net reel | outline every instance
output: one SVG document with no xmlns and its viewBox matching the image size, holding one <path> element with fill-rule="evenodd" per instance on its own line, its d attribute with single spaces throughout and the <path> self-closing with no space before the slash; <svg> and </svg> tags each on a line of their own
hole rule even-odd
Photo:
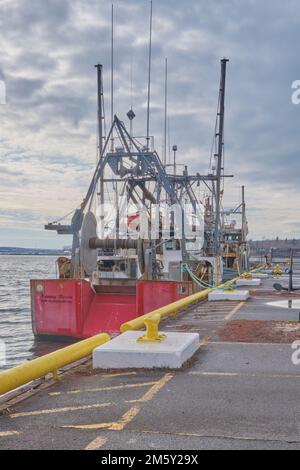
<svg viewBox="0 0 300 470">
<path fill-rule="evenodd" d="M 92 276 L 95 271 L 97 271 L 98 265 L 98 250 L 128 250 L 132 249 L 136 250 L 139 269 L 142 275 L 144 274 L 146 265 L 145 259 L 146 249 L 146 242 L 140 239 L 132 239 L 128 238 L 124 239 L 101 239 L 97 237 L 97 221 L 95 216 L 92 212 L 88 212 L 84 217 L 81 231 L 80 244 L 80 263 L 85 275 Z"/>
</svg>

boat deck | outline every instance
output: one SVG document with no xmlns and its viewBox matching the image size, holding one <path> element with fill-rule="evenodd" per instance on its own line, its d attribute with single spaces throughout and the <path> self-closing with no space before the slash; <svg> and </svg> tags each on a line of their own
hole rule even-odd
<svg viewBox="0 0 300 470">
<path fill-rule="evenodd" d="M 262 286 L 251 291 L 251 298 L 246 302 L 203 302 L 161 324 L 162 331 L 198 331 L 201 339 L 199 350 L 189 363 L 180 371 L 153 370 L 100 372 L 92 372 L 89 364 L 70 374 L 66 374 L 59 382 L 46 388 L 39 390 L 24 401 L 7 403 L 6 410 L 0 417 L 0 449 L 179 449 L 300 449 L 300 366 L 292 363 L 292 342 L 300 339 L 300 296 L 276 293 L 272 288 L 275 279 L 262 280 Z M 269 302 L 287 302 L 291 297 L 295 308 L 276 307 Z M 287 285 L 287 277 L 282 275 L 280 282 Z M 300 285 L 300 273 L 294 284 Z"/>
</svg>

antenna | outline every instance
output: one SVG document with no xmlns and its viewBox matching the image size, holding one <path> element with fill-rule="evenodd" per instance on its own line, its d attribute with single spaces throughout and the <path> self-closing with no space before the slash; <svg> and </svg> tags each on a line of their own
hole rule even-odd
<svg viewBox="0 0 300 470">
<path fill-rule="evenodd" d="M 168 126 L 168 162 L 170 166 L 171 163 L 171 147 L 170 130 L 170 119 L 168 116 L 167 120 Z"/>
<path fill-rule="evenodd" d="M 167 161 L 167 111 L 168 87 L 168 60 L 166 57 L 165 62 L 165 107 L 164 126 L 164 148 L 163 159 L 163 163 L 166 167 Z"/>
<path fill-rule="evenodd" d="M 133 59 L 132 52 L 131 50 L 131 54 L 130 71 L 130 107 L 132 110 L 133 104 Z"/>
<path fill-rule="evenodd" d="M 150 2 L 150 25 L 149 46 L 149 54 L 148 75 L 148 89 L 147 110 L 147 149 L 149 152 L 149 148 L 150 134 L 149 136 L 150 130 L 150 104 L 151 84 L 151 68 L 152 48 L 152 26 L 153 8 L 153 4 L 152 0 Z"/>
<path fill-rule="evenodd" d="M 111 126 L 112 126 L 114 119 L 114 4 L 112 4 L 111 13 Z M 112 129 L 111 142 L 111 151 L 115 150 L 114 149 L 114 132 Z"/>
</svg>

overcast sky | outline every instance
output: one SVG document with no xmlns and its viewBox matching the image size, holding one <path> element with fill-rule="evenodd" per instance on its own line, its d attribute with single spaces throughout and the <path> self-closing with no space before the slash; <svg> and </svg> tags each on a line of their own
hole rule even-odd
<svg viewBox="0 0 300 470">
<path fill-rule="evenodd" d="M 153 37 L 153 64 L 151 134 L 156 135 L 156 145 L 160 154 L 163 123 L 164 58 L 169 57 L 169 106 L 171 141 L 179 146 L 178 161 L 189 165 L 191 171 L 207 172 L 216 111 L 221 57 L 229 57 L 226 105 L 226 171 L 236 176 L 226 184 L 225 206 L 233 205 L 239 200 L 241 184 L 246 186 L 250 238 L 278 236 L 300 238 L 300 158 L 300 107 L 291 103 L 291 83 L 300 77 L 300 2 L 295 0 L 154 0 Z M 55 247 L 70 243 L 70 239 L 43 231 L 43 224 L 71 211 L 81 202 L 90 180 L 96 160 L 96 78 L 94 63 L 102 63 L 104 67 L 107 117 L 109 113 L 110 51 L 110 24 L 111 2 L 106 0 L 0 0 L 0 78 L 6 82 L 8 103 L 0 106 L 0 245 Z M 137 134 L 145 134 L 146 121 L 147 63 L 149 0 L 115 0 L 115 111 L 124 122 L 132 100 L 136 115 L 135 130 Z M 133 78 L 133 91 L 131 95 L 131 69 Z"/>
</svg>

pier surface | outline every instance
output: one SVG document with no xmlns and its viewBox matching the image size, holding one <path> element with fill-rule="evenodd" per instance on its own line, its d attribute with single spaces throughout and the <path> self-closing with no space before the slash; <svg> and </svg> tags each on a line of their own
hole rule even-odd
<svg viewBox="0 0 300 470">
<path fill-rule="evenodd" d="M 291 346 L 294 340 L 300 340 L 299 308 L 291 309 L 273 306 L 269 303 L 291 299 L 300 301 L 300 296 L 276 293 L 272 288 L 275 279 L 264 279 L 261 286 L 251 289 L 251 298 L 246 302 L 203 302 L 160 325 L 163 331 L 199 332 L 201 340 L 198 351 L 192 360 L 179 371 L 173 370 L 93 372 L 90 365 L 63 377 L 58 383 L 37 392 L 25 400 L 15 405 L 7 401 L 5 410 L 0 417 L 0 449 L 150 449 L 300 449 L 300 365 L 293 365 L 292 354 L 296 352 Z M 280 282 L 287 284 L 287 277 L 282 275 Z M 295 279 L 295 284 L 300 284 L 300 273 Z"/>
</svg>

